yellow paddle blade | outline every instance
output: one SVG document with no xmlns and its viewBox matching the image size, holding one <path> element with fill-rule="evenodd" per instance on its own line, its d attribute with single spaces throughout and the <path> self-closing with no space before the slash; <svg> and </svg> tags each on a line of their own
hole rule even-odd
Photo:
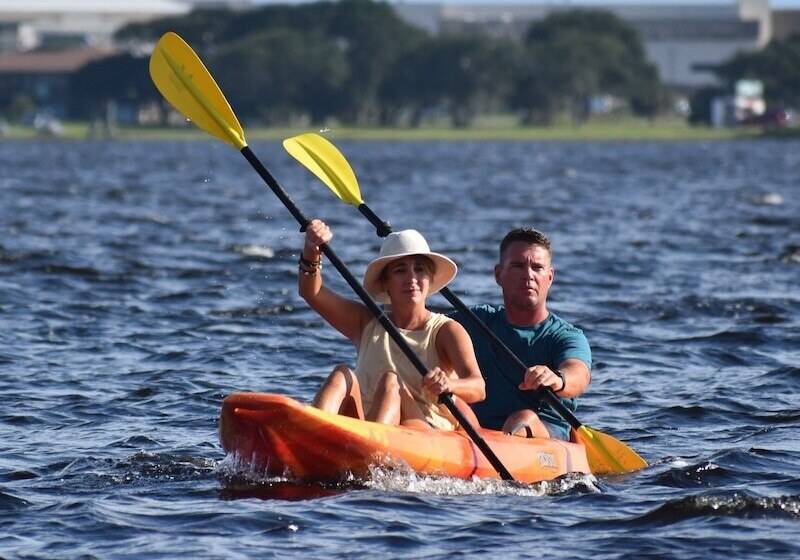
<svg viewBox="0 0 800 560">
<path fill-rule="evenodd" d="M 201 129 L 240 150 L 247 145 L 242 128 L 222 92 L 207 69 L 192 48 L 179 36 L 171 31 L 161 37 L 150 58 L 149 69 L 152 80 L 165 99 L 176 109 Z"/>
<path fill-rule="evenodd" d="M 351 167 L 339 150 L 328 140 L 316 133 L 307 133 L 283 140 L 283 145 L 287 152 L 291 155 L 329 187 L 340 199 L 355 206 L 360 206 L 363 202 L 355 175 Z"/>
<path fill-rule="evenodd" d="M 588 462 L 592 473 L 602 475 L 627 473 L 647 467 L 647 462 L 625 444 L 606 434 L 582 425 L 576 432 L 577 440 L 586 447 Z"/>
</svg>

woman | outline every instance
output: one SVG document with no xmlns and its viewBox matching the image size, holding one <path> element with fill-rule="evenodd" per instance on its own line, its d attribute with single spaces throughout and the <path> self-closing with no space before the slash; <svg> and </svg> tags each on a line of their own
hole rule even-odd
<svg viewBox="0 0 800 560">
<path fill-rule="evenodd" d="M 332 326 L 349 339 L 359 351 L 355 371 L 341 364 L 335 367 L 314 399 L 314 406 L 326 411 L 383 423 L 450 430 L 456 429 L 459 425 L 446 408 L 438 403 L 438 396 L 444 392 L 452 393 L 460 410 L 475 427 L 479 424 L 466 404 L 484 400 L 485 388 L 469 336 L 460 324 L 440 314 L 433 313 L 425 307 L 427 297 L 443 288 L 454 278 L 457 270 L 455 263 L 442 255 L 431 252 L 425 239 L 413 229 L 390 234 L 383 243 L 379 257 L 368 265 L 364 279 L 365 290 L 378 301 L 391 304 L 388 316 L 429 370 L 423 378 L 364 304 L 346 299 L 323 286 L 320 245 L 332 240 L 332 233 L 324 222 L 314 219 L 307 228 L 298 277 L 300 295 Z"/>
</svg>

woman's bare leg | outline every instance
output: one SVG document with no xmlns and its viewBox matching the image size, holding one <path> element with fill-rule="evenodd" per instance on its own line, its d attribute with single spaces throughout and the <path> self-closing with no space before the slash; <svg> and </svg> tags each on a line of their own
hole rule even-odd
<svg viewBox="0 0 800 560">
<path fill-rule="evenodd" d="M 313 401 L 313 406 L 327 412 L 344 415 L 361 419 L 365 419 L 358 381 L 353 371 L 346 365 L 338 363 L 321 387 Z"/>
<path fill-rule="evenodd" d="M 366 419 L 381 423 L 395 425 L 399 424 L 401 415 L 401 403 L 400 392 L 401 384 L 396 373 L 389 371 L 384 374 L 375 390 L 375 394 L 372 397 L 372 404 L 367 414 Z"/>
<path fill-rule="evenodd" d="M 432 430 L 434 429 L 426 420 L 418 404 L 405 385 L 400 388 L 401 410 L 401 425 L 418 429 L 427 430 Z"/>
<path fill-rule="evenodd" d="M 455 396 L 453 396 L 455 406 L 461 413 L 467 422 L 474 428 L 479 428 L 480 424 L 478 419 L 471 407 L 463 400 Z"/>
</svg>

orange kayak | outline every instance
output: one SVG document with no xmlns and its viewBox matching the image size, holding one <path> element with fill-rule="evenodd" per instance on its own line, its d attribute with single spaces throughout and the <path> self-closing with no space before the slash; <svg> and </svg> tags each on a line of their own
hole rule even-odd
<svg viewBox="0 0 800 560">
<path fill-rule="evenodd" d="M 286 396 L 262 393 L 235 393 L 224 399 L 220 420 L 220 441 L 225 451 L 252 468 L 270 475 L 289 475 L 303 480 L 326 481 L 342 480 L 351 475 L 362 478 L 368 476 L 371 466 L 405 467 L 422 474 L 450 476 L 463 479 L 480 478 L 500 478 L 498 474 L 464 431 L 431 431 L 381 424 L 328 413 L 300 403 Z M 584 445 L 555 440 L 509 436 L 497 431 L 480 429 L 481 435 L 518 482 L 534 482 L 553 479 L 569 472 L 590 473 Z"/>
</svg>

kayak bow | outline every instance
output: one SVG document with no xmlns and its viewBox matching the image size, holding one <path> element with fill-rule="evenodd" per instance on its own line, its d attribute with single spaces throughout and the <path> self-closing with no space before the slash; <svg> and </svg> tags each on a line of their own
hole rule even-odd
<svg viewBox="0 0 800 560">
<path fill-rule="evenodd" d="M 422 430 L 376 423 L 324 412 L 311 406 L 304 405 L 286 396 L 262 393 L 235 393 L 224 399 L 220 421 L 220 440 L 225 451 L 250 468 L 271 475 L 287 475 L 310 481 L 330 481 L 346 479 L 351 476 L 366 478 L 374 466 L 407 468 L 421 474 L 448 476 L 464 479 L 479 478 L 499 478 L 498 473 L 464 431 Z M 556 440 L 510 436 L 497 431 L 481 429 L 481 433 L 518 482 L 534 482 L 553 479 L 569 472 L 590 473 L 584 445 Z"/>
</svg>

